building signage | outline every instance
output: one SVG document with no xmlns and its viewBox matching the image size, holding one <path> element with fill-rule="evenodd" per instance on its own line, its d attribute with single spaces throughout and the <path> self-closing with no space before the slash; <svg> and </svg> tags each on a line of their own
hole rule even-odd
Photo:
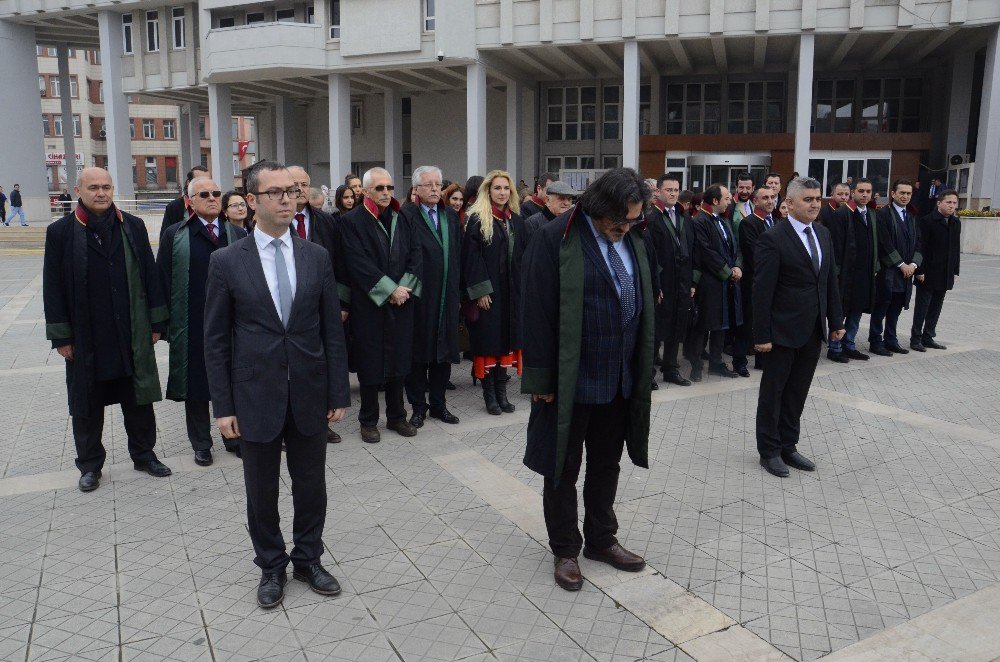
<svg viewBox="0 0 1000 662">
<path fill-rule="evenodd" d="M 46 165 L 66 165 L 66 153 L 46 153 Z M 82 164 L 83 160 L 83 157 L 81 153 L 75 153 L 75 159 L 78 166 Z"/>
</svg>

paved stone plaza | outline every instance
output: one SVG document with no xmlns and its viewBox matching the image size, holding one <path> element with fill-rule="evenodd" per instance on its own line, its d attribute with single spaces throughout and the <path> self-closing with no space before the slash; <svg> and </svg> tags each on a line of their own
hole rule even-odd
<svg viewBox="0 0 1000 662">
<path fill-rule="evenodd" d="M 1000 575 L 1000 406 L 995 386 L 1000 368 L 1000 259 L 965 255 L 958 289 L 947 296 L 939 338 L 949 350 L 838 365 L 823 358 L 803 420 L 802 451 L 820 465 L 815 475 L 795 471 L 784 481 L 765 474 L 757 464 L 753 428 L 758 371 L 748 380 L 709 378 L 692 388 L 664 387 L 653 395 L 650 471 L 624 464 L 618 505 L 621 543 L 648 559 L 648 571 L 632 576 L 580 559 L 588 581 L 578 594 L 556 588 L 541 515 L 541 479 L 521 465 L 528 406 L 519 395 L 516 414 L 489 417 L 464 364 L 456 369 L 449 407 L 463 423 L 445 427 L 430 419 L 414 440 L 383 431 L 383 443 L 370 446 L 359 441 L 356 402 L 326 458 L 329 502 L 324 563 L 345 586 L 342 596 L 326 600 L 291 580 L 282 608 L 263 613 L 255 605 L 256 571 L 245 525 L 245 498 L 240 461 L 217 447 L 215 466 L 197 468 L 184 433 L 183 407 L 170 401 L 157 404 L 159 455 L 175 472 L 166 480 L 134 472 L 127 456 L 120 413 L 110 408 L 105 435 L 109 456 L 102 487 L 89 495 L 78 491 L 62 361 L 44 339 L 40 253 L 0 250 L 0 660 L 563 660 L 816 659 L 834 652 L 844 659 L 899 659 L 916 652 L 930 659 L 991 659 L 1000 655 L 995 617 Z M 281 510 L 292 513 L 286 486 Z"/>
</svg>

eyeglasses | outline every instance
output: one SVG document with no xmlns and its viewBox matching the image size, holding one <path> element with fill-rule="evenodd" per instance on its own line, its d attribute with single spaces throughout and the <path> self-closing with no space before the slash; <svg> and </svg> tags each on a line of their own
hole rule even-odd
<svg viewBox="0 0 1000 662">
<path fill-rule="evenodd" d="M 265 195 L 272 200 L 281 200 L 284 196 L 288 196 L 290 200 L 296 198 L 301 194 L 301 189 L 296 187 L 295 188 L 283 189 L 276 188 L 267 190 L 262 192 L 260 191 L 256 192 L 255 195 Z"/>
<path fill-rule="evenodd" d="M 377 185 L 372 188 L 377 192 L 382 192 L 387 190 L 391 192 L 394 190 L 394 185 L 389 184 L 387 185 Z"/>
<path fill-rule="evenodd" d="M 227 208 L 236 209 L 243 209 L 247 208 L 247 204 L 244 202 L 237 202 L 235 203 L 230 203 L 227 207 Z"/>
<path fill-rule="evenodd" d="M 638 216 L 640 217 L 634 218 L 629 218 L 611 219 L 612 223 L 617 226 L 626 226 L 633 227 L 642 223 L 645 219 L 643 215 Z"/>
<path fill-rule="evenodd" d="M 202 191 L 194 195 L 203 199 L 214 198 L 220 198 L 222 195 L 222 191 L 218 190 L 211 191 Z"/>
</svg>

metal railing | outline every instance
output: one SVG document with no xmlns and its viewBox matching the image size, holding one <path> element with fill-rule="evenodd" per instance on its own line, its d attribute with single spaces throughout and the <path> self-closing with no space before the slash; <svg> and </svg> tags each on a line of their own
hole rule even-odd
<svg viewBox="0 0 1000 662">
<path fill-rule="evenodd" d="M 162 214 L 166 206 L 176 198 L 158 199 L 116 199 L 115 204 L 121 211 L 140 216 L 147 214 Z M 53 220 L 60 218 L 74 209 L 76 205 L 76 200 L 70 201 L 50 201 L 50 210 Z"/>
</svg>

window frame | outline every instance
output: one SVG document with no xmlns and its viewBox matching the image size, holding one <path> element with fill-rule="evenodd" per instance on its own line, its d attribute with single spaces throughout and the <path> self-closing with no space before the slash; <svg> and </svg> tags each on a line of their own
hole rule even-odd
<svg viewBox="0 0 1000 662">
<path fill-rule="evenodd" d="M 122 14 L 123 55 L 130 55 L 134 54 L 134 42 L 133 21 L 133 17 L 131 13 Z"/>
<path fill-rule="evenodd" d="M 340 39 L 341 33 L 341 22 L 342 18 L 341 5 L 341 0 L 330 0 L 329 11 L 330 23 L 329 39 Z"/>
<path fill-rule="evenodd" d="M 162 122 L 162 140 L 176 140 L 176 122 L 172 119 L 164 119 Z"/>
<path fill-rule="evenodd" d="M 435 0 L 422 0 L 423 12 L 423 32 L 435 32 L 436 28 L 436 11 Z"/>
<path fill-rule="evenodd" d="M 545 114 L 544 121 L 546 142 L 563 142 L 592 141 L 598 138 L 598 126 L 604 123 L 598 121 L 598 108 L 603 86 L 594 84 L 578 84 L 580 85 L 554 86 L 545 89 Z M 561 100 L 557 103 L 551 102 L 551 92 L 559 90 Z M 584 90 L 593 93 L 593 101 L 584 101 Z M 558 137 L 552 137 L 551 130 L 556 126 L 560 127 Z M 558 109 L 559 119 L 552 119 L 554 109 Z M 591 120 L 584 119 L 588 109 L 591 111 Z M 571 95 L 576 98 L 575 102 L 567 101 Z M 570 114 L 575 115 L 575 119 L 567 119 Z M 583 135 L 589 128 L 589 135 Z M 572 132 L 567 127 L 573 127 Z M 574 137 L 568 137 L 571 132 Z"/>
<path fill-rule="evenodd" d="M 186 11 L 184 7 L 171 7 L 171 20 L 172 50 L 186 50 Z"/>
<path fill-rule="evenodd" d="M 151 119 L 142 119 L 142 135 L 144 140 L 156 140 L 156 131 L 155 120 Z"/>
<path fill-rule="evenodd" d="M 145 26 L 146 52 L 153 53 L 159 52 L 160 48 L 159 37 L 159 11 L 155 9 L 145 11 Z"/>
</svg>

